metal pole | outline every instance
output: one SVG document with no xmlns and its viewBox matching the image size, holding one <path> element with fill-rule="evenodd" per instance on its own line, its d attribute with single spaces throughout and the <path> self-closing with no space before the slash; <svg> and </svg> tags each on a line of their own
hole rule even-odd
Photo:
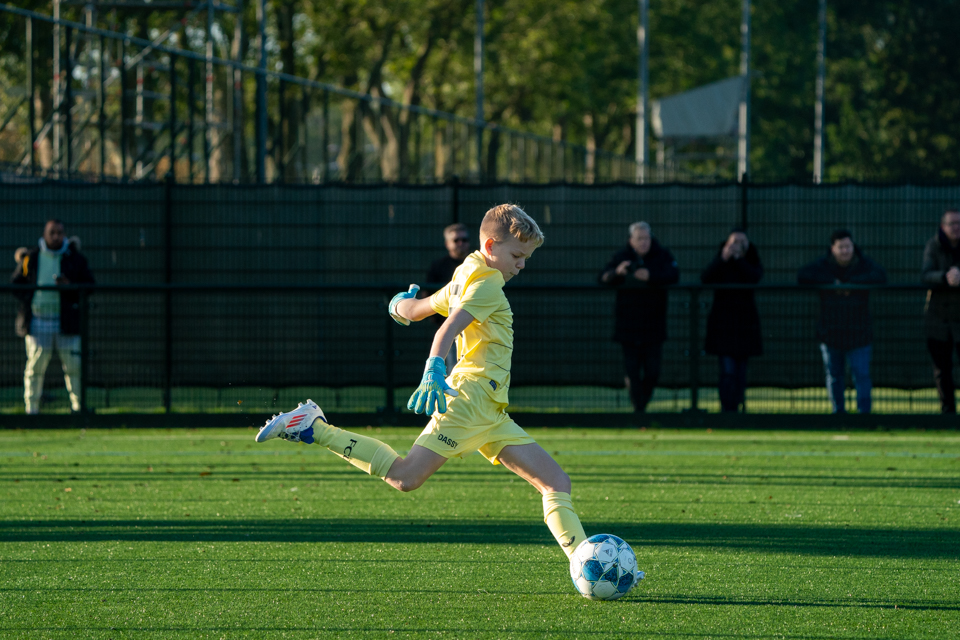
<svg viewBox="0 0 960 640">
<path fill-rule="evenodd" d="M 646 115 L 648 100 L 648 46 L 646 37 L 648 26 L 648 8 L 649 0 L 639 0 L 639 16 L 637 34 L 639 53 L 639 78 L 637 100 L 635 159 L 636 163 L 636 183 L 643 184 L 645 180 L 645 170 L 647 162 Z"/>
<path fill-rule="evenodd" d="M 699 362 L 700 350 L 699 327 L 699 298 L 700 288 L 691 286 L 690 293 L 690 308 L 689 319 L 690 325 L 688 346 L 690 359 L 689 373 L 690 393 L 690 411 L 695 412 L 699 410 L 698 404 L 699 386 Z"/>
<path fill-rule="evenodd" d="M 125 58 L 126 40 L 122 40 L 120 44 L 120 62 L 119 66 L 121 79 L 120 118 L 120 155 L 121 159 L 120 178 L 124 180 L 127 176 L 127 121 L 129 116 L 128 97 L 128 88 L 127 71 Z"/>
<path fill-rule="evenodd" d="M 187 142 L 186 149 L 188 165 L 188 170 L 189 182 L 192 184 L 194 180 L 194 168 L 193 157 L 195 136 L 194 123 L 194 115 L 196 98 L 195 93 L 195 84 L 196 80 L 195 67 L 195 61 L 191 58 L 188 62 L 188 92 L 187 101 L 188 105 L 187 114 Z"/>
<path fill-rule="evenodd" d="M 256 18 L 258 22 L 258 43 L 259 60 L 258 69 L 262 72 L 257 74 L 257 90 L 256 109 L 257 113 L 256 128 L 256 174 L 258 183 L 263 184 L 266 180 L 265 164 L 267 120 L 266 105 L 266 54 L 265 43 L 266 0 L 257 0 Z"/>
<path fill-rule="evenodd" d="M 214 48 L 212 37 L 212 26 L 214 19 L 213 0 L 207 0 L 206 43 L 206 72 L 204 130 L 205 178 L 205 182 L 210 183 L 211 165 L 212 161 L 211 152 L 218 142 L 214 139 L 215 131 L 211 126 L 214 119 L 214 68 L 213 64 Z"/>
<path fill-rule="evenodd" d="M 99 39 L 99 77 L 98 94 L 99 112 L 98 117 L 100 168 L 100 177 L 101 183 L 105 178 L 106 150 L 105 140 L 106 134 L 106 121 L 105 108 L 106 92 L 105 88 L 106 84 L 105 49 L 105 39 L 102 34 Z"/>
<path fill-rule="evenodd" d="M 819 0 L 819 31 L 817 57 L 816 97 L 815 108 L 814 137 L 813 166 L 813 183 L 818 184 L 822 182 L 824 168 L 822 138 L 824 119 L 825 61 L 826 29 L 826 0 Z"/>
<path fill-rule="evenodd" d="M 322 108 L 323 112 L 323 146 L 322 153 L 323 169 L 322 173 L 323 177 L 323 181 L 326 185 L 330 178 L 329 173 L 329 134 L 330 130 L 329 125 L 329 93 L 325 88 L 323 91 L 323 104 Z"/>
<path fill-rule="evenodd" d="M 26 34 L 27 76 L 26 80 L 28 104 L 28 122 L 30 139 L 29 150 L 28 149 L 31 175 L 34 175 L 36 167 L 35 148 L 36 135 L 35 124 L 34 79 L 34 71 L 33 67 L 34 63 L 32 18 L 26 18 Z"/>
<path fill-rule="evenodd" d="M 173 322 L 172 301 L 172 292 L 168 287 L 164 293 L 164 363 L 163 398 L 165 413 L 171 413 L 171 402 L 173 346 L 172 326 Z M 172 220 L 173 212 L 173 193 L 174 183 L 172 174 L 168 174 L 165 183 L 164 194 L 165 198 L 164 215 L 164 282 L 169 286 L 172 282 L 172 250 L 173 224 Z"/>
<path fill-rule="evenodd" d="M 60 15 L 60 0 L 53 0 L 53 15 L 54 19 L 53 32 L 53 94 L 52 99 L 53 105 L 52 114 L 53 122 L 52 131 L 53 135 L 52 146 L 52 167 L 60 168 L 61 104 L 61 51 L 61 27 L 59 23 Z"/>
<path fill-rule="evenodd" d="M 170 83 L 169 106 L 169 120 L 168 124 L 170 140 L 168 150 L 169 163 L 168 176 L 175 181 L 175 172 L 176 148 L 175 150 L 177 124 L 176 117 L 176 91 L 177 85 L 176 66 L 177 56 L 170 54 L 170 64 L 169 79 Z"/>
<path fill-rule="evenodd" d="M 72 152 L 72 116 L 71 112 L 72 102 L 72 87 L 71 79 L 72 73 L 71 44 L 72 37 L 71 35 L 72 31 L 68 26 L 65 31 L 65 47 L 66 53 L 64 69 L 65 82 L 63 102 L 61 104 L 61 109 L 64 119 L 64 139 L 63 143 L 64 151 L 64 156 L 65 174 L 69 177 L 71 173 Z"/>
<path fill-rule="evenodd" d="M 242 71 L 238 68 L 233 70 L 233 139 L 234 144 L 233 157 L 233 178 L 235 183 L 239 183 L 241 178 L 242 152 L 242 137 L 243 115 L 242 92 Z M 234 60 L 239 63 L 241 59 L 242 22 L 243 8 L 243 0 L 238 0 L 235 18 L 233 50 L 234 54 Z"/>
<path fill-rule="evenodd" d="M 79 291 L 80 323 L 80 383 L 79 387 L 80 405 L 80 410 L 81 414 L 86 414 L 87 410 L 87 381 L 89 369 L 88 359 L 89 355 L 88 343 L 89 335 L 89 318 L 88 289 L 82 286 Z"/>
<path fill-rule="evenodd" d="M 474 65 L 476 88 L 476 156 L 478 176 L 482 178 L 483 171 L 482 160 L 483 136 L 485 118 L 484 113 L 483 59 L 484 55 L 484 0 L 476 0 L 476 30 L 474 46 Z"/>
<path fill-rule="evenodd" d="M 741 101 L 739 107 L 738 163 L 738 180 L 742 180 L 749 171 L 749 139 L 750 135 L 749 126 L 750 108 L 750 20 L 751 4 L 750 0 L 743 0 L 743 10 L 741 26 L 742 48 L 740 70 L 743 81 L 743 87 Z"/>
</svg>

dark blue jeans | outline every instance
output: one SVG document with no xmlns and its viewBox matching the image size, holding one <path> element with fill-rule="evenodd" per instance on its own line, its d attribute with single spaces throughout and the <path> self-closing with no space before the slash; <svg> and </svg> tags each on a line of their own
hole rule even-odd
<svg viewBox="0 0 960 640">
<path fill-rule="evenodd" d="M 719 356 L 719 371 L 720 375 L 718 389 L 722 412 L 737 412 L 741 404 L 745 404 L 745 391 L 747 383 L 747 358 L 736 358 L 729 356 Z"/>
<path fill-rule="evenodd" d="M 872 383 L 870 375 L 870 363 L 872 352 L 872 346 L 868 345 L 864 347 L 845 351 L 829 347 L 825 344 L 820 344 L 826 375 L 826 385 L 834 413 L 845 413 L 844 394 L 846 386 L 846 361 L 849 361 L 857 394 L 857 408 L 861 414 L 867 414 L 871 412 L 871 399 Z"/>
</svg>

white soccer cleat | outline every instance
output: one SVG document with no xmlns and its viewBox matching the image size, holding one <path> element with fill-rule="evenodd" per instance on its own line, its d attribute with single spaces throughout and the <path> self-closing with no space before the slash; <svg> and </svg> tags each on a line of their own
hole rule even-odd
<svg viewBox="0 0 960 640">
<path fill-rule="evenodd" d="M 314 433 L 313 424 L 315 420 L 319 419 L 326 423 L 325 415 L 316 403 L 308 399 L 305 403 L 299 403 L 297 408 L 292 411 L 273 416 L 260 430 L 255 438 L 255 442 L 261 442 L 278 437 L 293 442 L 303 442 L 309 444 L 314 443 Z"/>
</svg>

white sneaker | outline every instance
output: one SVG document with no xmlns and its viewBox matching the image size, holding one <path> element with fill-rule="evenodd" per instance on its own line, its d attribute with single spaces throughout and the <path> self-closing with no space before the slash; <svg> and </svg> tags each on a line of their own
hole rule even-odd
<svg viewBox="0 0 960 640">
<path fill-rule="evenodd" d="M 315 420 L 319 419 L 326 423 L 325 415 L 316 403 L 308 399 L 305 403 L 300 403 L 297 408 L 292 411 L 273 416 L 260 430 L 255 438 L 255 442 L 261 442 L 278 437 L 293 442 L 303 442 L 309 444 L 314 443 L 314 433 L 313 424 Z"/>
</svg>

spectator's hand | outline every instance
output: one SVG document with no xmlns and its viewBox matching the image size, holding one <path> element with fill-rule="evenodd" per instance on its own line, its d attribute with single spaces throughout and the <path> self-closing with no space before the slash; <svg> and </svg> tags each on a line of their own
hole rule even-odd
<svg viewBox="0 0 960 640">
<path fill-rule="evenodd" d="M 419 286 L 415 284 L 411 284 L 408 291 L 399 293 L 394 296 L 389 304 L 388 311 L 391 317 L 399 324 L 403 326 L 409 326 L 410 320 L 400 315 L 397 309 L 398 305 L 404 300 L 416 298 L 417 293 L 419 290 Z"/>
<path fill-rule="evenodd" d="M 946 280 L 949 286 L 955 287 L 960 286 L 960 269 L 956 266 L 952 266 L 946 273 Z"/>
<path fill-rule="evenodd" d="M 631 263 L 630 261 L 622 261 L 617 267 L 615 271 L 616 275 L 621 276 L 627 276 L 628 269 Z"/>
<path fill-rule="evenodd" d="M 650 273 L 648 269 L 644 268 L 640 268 L 635 271 L 633 275 L 636 279 L 644 282 L 649 281 Z"/>
<path fill-rule="evenodd" d="M 407 403 L 407 408 L 419 414 L 432 415 L 436 410 L 440 413 L 445 413 L 447 409 L 446 395 L 457 398 L 458 392 L 446 383 L 446 369 L 443 357 L 434 356 L 427 359 L 426 365 L 420 384 Z"/>
</svg>

